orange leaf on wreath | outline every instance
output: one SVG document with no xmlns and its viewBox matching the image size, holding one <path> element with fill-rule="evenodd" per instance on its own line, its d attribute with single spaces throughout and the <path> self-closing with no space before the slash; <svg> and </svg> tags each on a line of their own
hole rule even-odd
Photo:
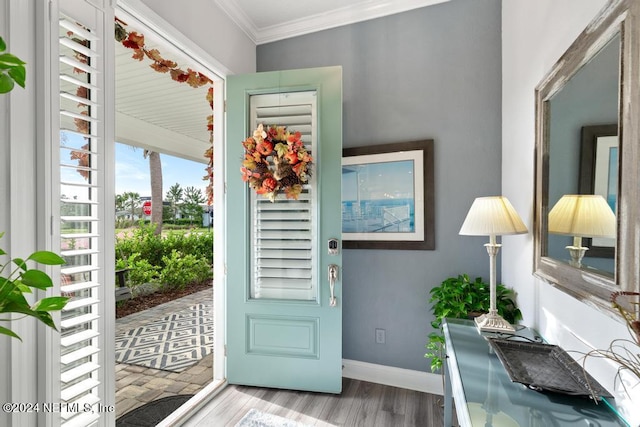
<svg viewBox="0 0 640 427">
<path fill-rule="evenodd" d="M 300 162 L 293 166 L 293 169 L 297 176 L 299 176 L 304 172 L 306 171 L 306 163 L 302 162 Z"/>
<path fill-rule="evenodd" d="M 285 193 L 287 198 L 290 199 L 298 200 L 298 198 L 302 191 L 302 186 L 299 184 L 295 184 L 287 188 L 285 188 Z"/>
</svg>

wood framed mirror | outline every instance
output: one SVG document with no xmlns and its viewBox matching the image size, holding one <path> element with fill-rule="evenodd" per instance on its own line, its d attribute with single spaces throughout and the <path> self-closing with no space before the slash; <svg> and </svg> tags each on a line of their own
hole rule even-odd
<svg viewBox="0 0 640 427">
<path fill-rule="evenodd" d="M 640 278 L 640 85 L 640 60 L 640 0 L 610 0 L 558 61 L 536 88 L 536 122 L 534 250 L 534 275 L 587 303 L 615 317 L 610 301 L 611 294 L 616 291 L 639 291 Z M 566 249 L 575 245 L 574 236 L 549 233 L 549 212 L 563 195 L 596 194 L 594 172 L 605 173 L 606 193 L 616 219 L 616 229 L 610 240 L 580 235 L 593 248 L 593 242 L 608 249 L 594 251 L 577 264 Z M 593 144 L 584 149 L 583 139 L 595 137 L 584 133 L 604 130 L 615 137 L 608 144 L 609 151 L 606 168 L 596 163 L 596 156 Z"/>
</svg>

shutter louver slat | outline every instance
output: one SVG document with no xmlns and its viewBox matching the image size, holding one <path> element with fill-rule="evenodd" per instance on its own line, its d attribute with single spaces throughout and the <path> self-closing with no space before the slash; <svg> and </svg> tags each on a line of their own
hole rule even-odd
<svg viewBox="0 0 640 427">
<path fill-rule="evenodd" d="M 71 402 L 67 402 L 64 408 L 67 410 L 60 411 L 60 415 L 63 420 L 67 420 L 78 415 L 78 412 L 72 412 L 68 410 L 72 408 L 78 408 L 79 411 L 82 411 L 85 407 L 84 405 L 92 406 L 101 401 L 99 398 L 92 394 L 85 394 L 84 396 Z M 63 426 L 69 426 L 72 424 L 64 423 Z"/>
<path fill-rule="evenodd" d="M 76 283 L 69 285 L 61 285 L 61 291 L 67 293 L 77 292 L 80 291 L 100 286 L 99 283 L 91 282 L 78 282 L 80 283 Z"/>
<path fill-rule="evenodd" d="M 92 238 L 99 237 L 99 234 L 89 233 L 70 233 L 66 234 L 61 234 L 61 238 L 64 239 L 75 239 L 88 238 Z"/>
<path fill-rule="evenodd" d="M 61 393 L 61 397 L 63 401 L 67 402 L 77 397 L 83 393 L 90 391 L 93 388 L 99 385 L 100 383 L 99 381 L 92 379 L 88 379 L 69 387 L 68 387 Z"/>
<path fill-rule="evenodd" d="M 99 335 L 96 331 L 88 330 L 81 331 L 82 332 L 66 336 L 61 338 L 60 342 L 61 346 L 66 348 L 79 343 L 96 337 Z"/>
<path fill-rule="evenodd" d="M 61 111 L 61 115 L 63 115 L 71 118 L 80 120 L 89 121 L 93 123 L 97 123 L 99 121 L 96 119 L 92 118 L 79 114 L 68 111 Z"/>
<path fill-rule="evenodd" d="M 64 407 L 65 410 L 61 411 L 61 416 L 63 420 L 68 420 L 78 414 L 78 412 L 71 412 L 67 410 L 70 408 L 77 408 L 81 410 L 85 408 L 84 404 L 91 406 L 95 405 L 101 400 L 94 395 L 88 394 L 78 399 L 70 402 Z M 68 426 L 71 425 L 67 423 L 63 426 Z"/>
<path fill-rule="evenodd" d="M 69 383 L 83 376 L 95 371 L 101 367 L 97 364 L 91 363 L 87 363 L 74 368 L 67 371 L 61 375 L 61 381 L 65 383 Z"/>
<path fill-rule="evenodd" d="M 98 141 L 100 140 L 99 136 L 89 133 L 83 133 L 76 130 L 69 129 L 65 128 L 61 128 L 61 132 L 62 131 L 66 134 L 78 136 L 83 138 L 88 137 L 92 139 L 94 141 Z M 66 148 L 68 147 L 62 146 L 62 148 Z"/>
<path fill-rule="evenodd" d="M 89 255 L 98 253 L 98 251 L 93 249 L 81 249 L 77 250 L 73 250 L 63 251 L 61 253 L 62 256 L 72 256 Z"/>
<path fill-rule="evenodd" d="M 65 46 L 73 51 L 78 52 L 87 57 L 92 58 L 99 56 L 96 52 L 90 49 L 67 37 L 61 37 L 59 41 L 61 45 Z"/>
<path fill-rule="evenodd" d="M 85 216 L 61 216 L 61 221 L 66 222 L 90 222 L 99 221 L 99 219 L 95 217 Z"/>
<path fill-rule="evenodd" d="M 87 324 L 99 319 L 99 315 L 94 313 L 90 313 L 85 315 L 74 317 L 67 319 L 61 320 L 60 325 L 61 323 L 61 328 L 68 329 L 66 328 L 71 328 L 85 324 Z"/>
<path fill-rule="evenodd" d="M 73 364 L 72 363 L 82 359 L 90 356 L 100 351 L 97 347 L 88 346 L 72 352 L 62 356 L 60 361 L 65 365 Z"/>
<path fill-rule="evenodd" d="M 65 92 L 61 92 L 60 95 L 63 98 L 69 99 L 69 100 L 89 106 L 95 107 L 98 105 L 97 104 L 88 99 L 79 97 L 75 95 Z"/>
<path fill-rule="evenodd" d="M 99 267 L 97 266 L 88 265 L 86 266 L 79 266 L 60 269 L 62 274 L 71 275 L 91 272 L 99 269 Z"/>
<path fill-rule="evenodd" d="M 60 80 L 64 81 L 73 85 L 82 87 L 88 89 L 94 90 L 98 90 L 98 87 L 94 85 L 87 83 L 81 81 L 75 78 L 64 75 L 60 75 Z"/>
<path fill-rule="evenodd" d="M 285 250 L 273 249 L 261 249 L 259 256 L 260 260 L 269 259 L 278 259 L 282 258 L 294 260 L 299 259 L 311 259 L 311 250 L 297 250 L 291 251 L 284 249 Z"/>
<path fill-rule="evenodd" d="M 84 38 L 85 39 L 95 41 L 99 40 L 99 38 L 91 32 L 86 30 L 79 25 L 68 19 L 62 18 L 59 22 L 60 27 L 70 31 Z"/>
<path fill-rule="evenodd" d="M 82 298 L 84 299 L 72 300 L 68 301 L 63 310 L 64 311 L 70 311 L 79 308 L 81 308 L 96 304 L 100 301 L 94 298 Z"/>
<path fill-rule="evenodd" d="M 96 69 L 69 57 L 65 56 L 59 56 L 60 63 L 61 62 L 72 67 L 83 71 L 87 73 L 96 73 L 97 71 Z M 85 99 L 73 96 L 78 100 L 82 100 L 80 101 L 84 103 L 88 102 Z M 63 96 L 70 95 L 64 92 L 59 95 Z M 94 102 L 89 105 L 96 105 Z"/>
</svg>

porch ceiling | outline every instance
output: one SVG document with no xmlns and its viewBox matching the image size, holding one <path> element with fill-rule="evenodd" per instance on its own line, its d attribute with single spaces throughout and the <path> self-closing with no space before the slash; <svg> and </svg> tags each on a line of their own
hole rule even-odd
<svg viewBox="0 0 640 427">
<path fill-rule="evenodd" d="M 173 81 L 168 73 L 160 73 L 149 67 L 151 62 L 146 58 L 141 61 L 131 58 L 133 51 L 114 41 L 116 48 L 116 141 L 127 144 L 203 163 L 208 161 L 202 156 L 209 145 L 209 134 L 207 130 L 207 117 L 211 112 L 206 96 L 208 87 L 192 88 L 187 84 Z M 185 69 L 189 66 L 184 64 L 178 59 L 169 55 L 163 47 L 153 45 L 151 40 L 145 38 L 146 46 L 150 48 L 157 47 L 166 58 L 177 61 L 181 68 Z"/>
</svg>

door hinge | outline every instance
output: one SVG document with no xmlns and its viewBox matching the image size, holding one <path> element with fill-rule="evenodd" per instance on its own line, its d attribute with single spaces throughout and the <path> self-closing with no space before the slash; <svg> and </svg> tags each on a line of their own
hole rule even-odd
<svg viewBox="0 0 640 427">
<path fill-rule="evenodd" d="M 227 354 L 227 345 L 224 345 L 224 355 L 226 358 Z"/>
<path fill-rule="evenodd" d="M 225 99 L 223 102 L 223 111 L 226 112 L 227 110 L 227 102 Z"/>
</svg>

